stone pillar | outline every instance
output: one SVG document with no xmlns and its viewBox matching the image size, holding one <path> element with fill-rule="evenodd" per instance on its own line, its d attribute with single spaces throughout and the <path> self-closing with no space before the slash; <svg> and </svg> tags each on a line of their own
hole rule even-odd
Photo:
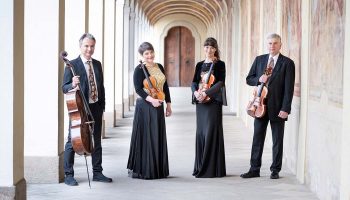
<svg viewBox="0 0 350 200">
<path fill-rule="evenodd" d="M 123 37 L 123 56 L 124 54 L 123 61 L 123 66 L 122 64 L 123 70 L 123 82 L 122 80 L 123 86 L 123 116 L 125 116 L 125 112 L 130 110 L 129 109 L 129 71 L 130 65 L 129 60 L 130 54 L 130 47 L 129 43 L 130 37 L 129 33 L 130 29 L 129 28 L 130 24 L 129 20 L 130 16 L 130 6 L 125 4 L 123 9 L 124 17 Z"/>
<path fill-rule="evenodd" d="M 92 57 L 100 61 L 102 65 L 103 71 L 104 69 L 104 62 L 103 58 L 104 50 L 104 23 L 103 19 L 104 11 L 104 1 L 102 0 L 87 0 L 88 2 L 88 8 L 86 14 L 88 16 L 85 21 L 87 22 L 88 26 L 87 32 L 91 33 L 95 38 L 96 40 L 94 55 Z M 101 135 L 102 138 L 105 138 L 105 115 L 102 120 L 102 124 Z"/>
<path fill-rule="evenodd" d="M 299 129 L 297 157 L 297 170 L 296 175 L 299 182 L 304 183 L 305 179 L 305 165 L 306 153 L 305 155 L 306 147 L 306 142 L 308 111 L 308 88 L 309 66 L 309 43 L 310 39 L 309 32 L 309 20 L 310 6 L 308 1 L 303 1 L 301 6 L 302 12 L 302 33 L 301 56 L 301 80 L 300 111 L 300 120 Z"/>
<path fill-rule="evenodd" d="M 115 113 L 115 97 L 114 93 L 115 89 L 115 44 L 114 45 L 115 39 L 115 0 L 105 0 L 104 3 L 104 31 L 103 29 L 104 35 L 104 48 L 103 52 L 104 70 L 104 80 L 106 100 L 106 106 L 104 115 L 105 119 L 105 123 L 106 127 L 114 127 L 115 116 L 114 111 Z"/>
<path fill-rule="evenodd" d="M 25 82 L 24 86 L 25 92 L 25 146 L 25 176 L 27 181 L 31 183 L 57 183 L 63 179 L 63 164 L 64 118 L 64 104 L 63 95 L 60 88 L 64 69 L 59 57 L 59 52 L 64 49 L 64 1 L 56 0 L 49 1 L 43 0 L 36 0 L 36 2 L 26 1 L 25 6 L 26 10 L 25 15 L 25 36 L 26 38 L 24 47 L 25 57 Z M 38 3 L 45 8 L 38 12 Z"/>
<path fill-rule="evenodd" d="M 88 32 L 92 34 L 96 38 L 96 42 L 94 54 L 92 57 L 100 61 L 101 61 L 103 68 L 104 66 L 103 54 L 104 48 L 104 22 L 103 18 L 104 12 L 104 1 L 102 0 L 89 0 L 88 19 Z"/>
<path fill-rule="evenodd" d="M 1 45 L 0 54 L 0 87 L 1 91 L 0 96 L 1 100 L 0 109 L 0 161 L 1 165 L 0 174 L 0 199 L 12 200 L 13 199 L 26 199 L 26 182 L 24 178 L 24 90 L 24 29 L 24 0 L 9 0 L 1 2 L 0 11 L 0 23 L 2 26 L 0 30 L 0 41 Z"/>
<path fill-rule="evenodd" d="M 124 2 L 118 0 L 116 3 L 115 8 L 116 12 L 115 13 L 115 25 L 116 23 L 115 30 L 115 63 L 114 67 L 115 71 L 114 70 L 115 76 L 115 103 L 114 101 L 115 107 L 115 119 L 119 119 L 123 117 L 124 114 L 123 109 L 123 91 L 125 87 L 124 84 L 123 79 L 124 73 L 123 75 L 124 63 L 124 57 L 123 56 L 125 52 L 124 49 L 124 44 L 123 40 L 125 29 L 124 20 L 125 22 L 124 16 L 125 18 L 124 11 Z M 116 120 L 114 123 L 115 127 L 117 125 Z"/>
<path fill-rule="evenodd" d="M 350 52 L 350 36 L 349 38 L 350 30 L 350 3 L 346 3 L 345 14 L 346 12 L 345 19 L 345 38 L 344 49 L 343 86 L 343 125 L 342 138 L 341 162 L 340 185 L 340 199 L 350 199 L 350 178 L 349 180 L 350 174 L 349 170 L 350 162 L 350 148 L 349 143 L 350 145 L 350 123 L 348 123 L 350 118 L 350 70 L 348 66 L 350 65 L 350 57 L 348 56 Z"/>
<path fill-rule="evenodd" d="M 134 48 L 135 42 L 135 15 L 134 8 L 132 8 L 130 13 L 129 38 L 129 58 L 128 56 L 129 62 L 129 102 L 129 106 L 133 106 L 134 104 L 134 93 L 133 74 L 135 66 L 135 62 L 134 57 L 135 53 L 136 53 Z"/>
<path fill-rule="evenodd" d="M 64 35 L 66 36 L 64 42 L 65 49 L 68 53 L 67 59 L 71 60 L 77 58 L 80 54 L 79 39 L 83 33 L 87 32 L 88 28 L 88 22 L 87 24 L 88 16 L 88 0 L 73 0 L 75 1 L 66 0 L 65 3 L 65 31 Z M 69 120 L 67 108 L 64 102 L 64 139 L 67 140 Z M 80 7 L 82 9 L 76 9 Z"/>
</svg>

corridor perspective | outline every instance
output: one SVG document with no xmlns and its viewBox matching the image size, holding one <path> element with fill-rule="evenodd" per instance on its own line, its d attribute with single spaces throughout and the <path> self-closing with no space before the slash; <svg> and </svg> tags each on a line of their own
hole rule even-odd
<svg viewBox="0 0 350 200">
<path fill-rule="evenodd" d="M 7 0 L 0 2 L 0 116 L 0 200 L 29 199 L 218 199 L 294 199 L 350 200 L 350 67 L 350 33 L 350 0 L 122 0 Z M 74 168 L 78 186 L 71 187 L 65 184 L 64 159 L 65 145 L 67 141 L 69 120 L 65 96 L 62 91 L 65 65 L 60 56 L 62 51 L 67 51 L 69 61 L 80 56 L 79 38 L 85 33 L 91 33 L 97 40 L 92 58 L 101 62 L 106 101 L 102 123 L 103 173 L 113 179 L 112 183 L 91 182 L 91 190 L 88 184 L 84 157 L 76 155 Z M 270 179 L 270 167 L 272 160 L 272 136 L 270 124 L 267 129 L 260 178 L 243 179 L 239 176 L 249 170 L 254 127 L 254 119 L 246 113 L 247 103 L 251 100 L 254 87 L 247 85 L 246 78 L 257 56 L 269 53 L 267 38 L 272 32 L 280 35 L 282 44 L 280 54 L 293 60 L 295 65 L 295 82 L 291 111 L 285 124 L 283 143 L 283 164 L 279 179 Z M 171 91 L 173 116 L 166 118 L 166 126 L 170 174 L 169 178 L 157 180 L 141 180 L 128 177 L 127 166 L 135 107 L 138 96 L 135 91 L 133 79 L 134 70 L 141 58 L 137 49 L 145 40 L 154 46 L 155 62 L 162 64 Z M 225 62 L 227 106 L 223 106 L 223 126 L 227 177 L 218 178 L 196 178 L 192 176 L 195 157 L 196 131 L 196 106 L 191 104 L 191 86 L 197 63 L 205 59 L 204 43 L 209 36 L 217 40 L 221 60 Z M 92 179 L 91 157 L 87 156 L 88 165 Z"/>
</svg>

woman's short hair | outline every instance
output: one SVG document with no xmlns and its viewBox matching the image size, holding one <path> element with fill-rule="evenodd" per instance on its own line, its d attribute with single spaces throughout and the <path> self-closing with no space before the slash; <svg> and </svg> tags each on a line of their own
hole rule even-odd
<svg viewBox="0 0 350 200">
<path fill-rule="evenodd" d="M 154 49 L 151 43 L 147 42 L 144 42 L 139 46 L 138 51 L 140 54 L 141 55 L 143 55 L 144 52 L 148 50 L 154 51 Z"/>
</svg>

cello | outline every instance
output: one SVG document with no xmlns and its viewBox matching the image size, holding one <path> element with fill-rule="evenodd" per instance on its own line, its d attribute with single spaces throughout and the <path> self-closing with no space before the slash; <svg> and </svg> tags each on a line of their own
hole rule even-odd
<svg viewBox="0 0 350 200">
<path fill-rule="evenodd" d="M 79 155 L 84 155 L 86 163 L 87 171 L 88 173 L 88 169 L 86 157 L 92 153 L 94 149 L 94 138 L 93 140 L 94 124 L 95 122 L 87 101 L 80 89 L 80 82 L 77 86 L 79 89 L 74 89 L 65 94 L 65 98 L 69 116 L 70 120 L 71 144 L 72 142 L 73 150 Z M 74 67 L 66 57 L 68 52 L 63 51 L 59 54 L 61 58 L 66 65 L 66 67 L 69 67 L 73 75 L 73 76 L 77 76 L 74 70 Z M 90 183 L 89 172 L 88 174 L 89 185 L 91 189 Z"/>
<path fill-rule="evenodd" d="M 210 88 L 214 82 L 215 81 L 215 77 L 212 72 L 214 64 L 215 64 L 217 60 L 216 56 L 213 60 L 209 70 L 208 73 L 202 75 L 201 78 L 201 84 L 199 86 L 198 92 L 204 92 Z M 210 97 L 209 96 L 205 96 L 207 97 L 202 101 L 198 102 L 201 103 L 206 103 L 210 101 Z M 204 61 L 203 64 L 204 66 Z"/>
<path fill-rule="evenodd" d="M 247 111 L 247 114 L 255 118 L 261 118 L 265 115 L 266 111 L 266 102 L 265 102 L 268 91 L 268 88 L 264 85 L 267 85 L 264 83 L 262 83 L 254 89 L 253 96 L 252 100 L 249 101 L 246 111 Z M 272 67 L 268 66 L 265 70 L 264 74 L 269 77 L 272 73 Z"/>
<path fill-rule="evenodd" d="M 146 71 L 145 66 L 141 60 L 140 61 L 140 66 L 143 70 L 143 72 L 146 78 L 145 78 L 143 82 L 144 88 L 148 90 L 151 97 L 155 99 L 162 100 L 162 102 L 165 98 L 165 95 L 163 91 L 160 90 L 156 87 L 157 83 L 156 79 L 152 76 L 149 76 L 147 72 Z"/>
</svg>

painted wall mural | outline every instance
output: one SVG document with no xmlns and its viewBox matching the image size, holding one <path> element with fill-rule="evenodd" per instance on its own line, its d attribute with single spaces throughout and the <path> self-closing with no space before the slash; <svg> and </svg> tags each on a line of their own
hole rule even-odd
<svg viewBox="0 0 350 200">
<path fill-rule="evenodd" d="M 344 24 L 345 20 L 344 16 L 345 8 L 344 0 L 311 0 L 311 26 L 310 49 L 310 69 L 309 84 L 310 88 L 309 93 L 311 99 L 318 101 L 326 101 L 330 104 L 340 107 L 342 107 L 343 86 L 343 74 L 344 42 Z"/>
<path fill-rule="evenodd" d="M 300 84 L 301 50 L 301 26 L 302 28 L 301 19 L 301 2 L 297 1 L 283 0 L 282 3 L 282 31 L 281 35 L 282 39 L 282 47 L 281 52 L 292 59 L 295 64 L 295 82 L 294 95 L 300 97 Z"/>
<path fill-rule="evenodd" d="M 262 39 L 263 47 L 263 52 L 267 52 L 266 45 L 266 39 L 269 34 L 277 32 L 276 31 L 276 8 L 276 0 L 264 0 L 263 6 L 263 16 L 264 14 L 262 21 L 263 19 L 263 34 L 264 38 Z"/>
<path fill-rule="evenodd" d="M 247 59 L 249 58 L 246 56 L 248 51 L 248 30 L 247 26 L 242 26 L 241 37 L 241 45 L 242 55 L 242 59 L 241 64 L 242 62 L 241 69 L 241 77 L 245 77 L 247 75 L 246 73 L 248 68 L 250 68 L 250 66 Z M 248 24 L 248 19 L 247 21 L 248 15 L 248 8 L 247 1 L 242 1 L 240 5 L 241 9 L 241 24 Z M 246 52 L 243 51 L 245 50 Z"/>
<path fill-rule="evenodd" d="M 260 21 L 259 23 L 260 15 L 260 1 L 254 1 L 254 3 L 251 3 L 251 14 L 250 12 L 251 18 L 251 26 L 250 51 L 251 49 L 250 54 L 251 61 L 252 63 L 254 59 L 258 54 L 259 56 L 260 42 L 261 41 L 260 34 Z"/>
</svg>

